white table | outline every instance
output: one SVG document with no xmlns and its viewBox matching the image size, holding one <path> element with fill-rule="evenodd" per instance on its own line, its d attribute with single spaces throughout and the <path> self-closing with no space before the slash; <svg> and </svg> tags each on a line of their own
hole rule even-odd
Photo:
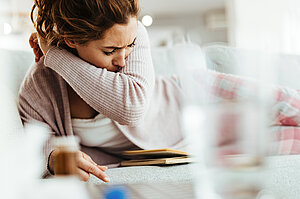
<svg viewBox="0 0 300 199">
<path fill-rule="evenodd" d="M 152 185 L 169 184 L 173 186 L 176 184 L 184 184 L 185 188 L 189 190 L 192 190 L 195 178 L 189 165 L 179 165 L 181 166 L 161 167 L 154 166 L 136 167 L 129 167 L 108 169 L 107 174 L 111 177 L 111 182 L 107 185 L 126 184 L 132 187 L 137 186 L 144 186 L 149 185 L 149 191 Z M 300 182 L 300 155 L 291 155 L 287 156 L 274 156 L 266 158 L 264 173 L 265 185 L 266 189 L 270 190 L 277 198 L 291 199 L 300 198 L 300 187 L 298 181 Z M 90 183 L 102 186 L 106 186 L 103 182 L 92 176 L 89 181 Z"/>
</svg>

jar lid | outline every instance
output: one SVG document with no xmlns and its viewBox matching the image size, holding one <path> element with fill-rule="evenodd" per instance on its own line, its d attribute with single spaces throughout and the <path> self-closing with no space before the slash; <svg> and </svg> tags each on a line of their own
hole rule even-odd
<svg viewBox="0 0 300 199">
<path fill-rule="evenodd" d="M 55 148 L 65 148 L 73 151 L 78 150 L 79 150 L 79 143 L 80 139 L 76 136 L 58 136 L 60 137 L 55 137 L 52 139 L 52 143 Z"/>
</svg>

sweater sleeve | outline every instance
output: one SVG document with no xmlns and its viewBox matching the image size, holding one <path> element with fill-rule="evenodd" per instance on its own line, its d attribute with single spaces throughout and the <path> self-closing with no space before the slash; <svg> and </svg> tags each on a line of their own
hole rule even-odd
<svg viewBox="0 0 300 199">
<path fill-rule="evenodd" d="M 135 126 L 143 117 L 147 109 L 154 85 L 154 71 L 152 61 L 148 36 L 145 28 L 144 28 L 139 21 L 136 42 L 136 44 L 127 59 L 124 68 L 119 72 L 111 72 L 101 68 L 97 68 L 65 50 L 54 47 L 50 49 L 45 58 L 44 64 L 49 67 L 59 74 L 74 90 L 79 96 L 93 108 L 100 113 L 116 121 L 121 124 Z"/>
<path fill-rule="evenodd" d="M 54 148 L 51 144 L 51 138 L 54 137 L 55 133 L 51 127 L 45 122 L 43 118 L 36 109 L 36 108 L 32 106 L 33 102 L 28 102 L 26 94 L 27 92 L 23 90 L 19 93 L 18 108 L 19 112 L 23 125 L 30 125 L 37 126 L 49 133 L 49 138 L 45 143 L 43 149 L 43 154 L 45 159 L 44 170 L 45 171 L 44 175 L 49 175 L 53 174 L 50 170 L 48 164 L 50 155 Z M 31 95 L 34 92 L 30 92 Z"/>
</svg>

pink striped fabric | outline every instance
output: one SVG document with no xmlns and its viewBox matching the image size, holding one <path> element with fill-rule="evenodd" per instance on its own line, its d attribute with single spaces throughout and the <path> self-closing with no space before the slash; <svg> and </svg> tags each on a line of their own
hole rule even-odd
<svg viewBox="0 0 300 199">
<path fill-rule="evenodd" d="M 284 155 L 291 154 L 300 154 L 300 126 L 299 128 L 300 120 L 300 95 L 299 91 L 294 89 L 277 86 L 273 86 L 274 100 L 272 101 L 270 115 L 271 120 L 270 129 L 270 135 L 275 137 L 271 151 L 272 154 L 280 154 Z M 211 86 L 209 88 L 213 95 L 222 99 L 233 100 L 241 98 L 249 97 L 250 94 L 255 94 L 258 88 L 258 82 L 252 79 L 226 74 L 220 73 L 213 71 L 207 71 L 207 75 L 213 80 L 209 81 L 212 82 Z"/>
</svg>

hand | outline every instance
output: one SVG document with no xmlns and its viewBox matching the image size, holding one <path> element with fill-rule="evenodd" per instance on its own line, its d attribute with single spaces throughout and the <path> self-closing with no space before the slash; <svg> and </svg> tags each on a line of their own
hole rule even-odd
<svg viewBox="0 0 300 199">
<path fill-rule="evenodd" d="M 45 40 L 38 36 L 39 35 L 35 32 L 36 33 L 32 33 L 29 39 L 29 42 L 32 49 L 33 47 L 33 49 L 35 56 L 35 61 L 38 62 L 43 55 L 47 55 L 46 54 L 51 47 L 52 46 L 49 46 Z"/>
<path fill-rule="evenodd" d="M 49 50 L 52 46 L 48 45 L 46 40 L 45 40 L 38 35 L 37 36 L 38 41 L 41 51 L 42 49 L 43 54 L 46 55 Z"/>
<path fill-rule="evenodd" d="M 92 158 L 83 152 L 79 151 L 78 151 L 76 155 L 77 172 L 80 178 L 84 181 L 88 181 L 90 176 L 90 174 L 92 174 L 105 182 L 109 182 L 109 178 L 105 172 L 107 169 L 107 167 L 98 165 L 91 159 Z M 50 158 L 49 162 L 49 166 L 52 171 L 53 171 L 53 165 L 55 161 L 56 151 L 54 150 L 51 154 L 49 158 Z"/>
<path fill-rule="evenodd" d="M 40 48 L 38 39 L 36 31 L 35 33 L 33 33 L 30 35 L 29 42 L 30 45 L 33 50 L 35 57 L 35 62 L 38 62 L 43 55 L 44 55 L 41 49 Z"/>
<path fill-rule="evenodd" d="M 88 180 L 90 176 L 89 174 L 92 174 L 105 182 L 109 182 L 109 178 L 106 173 L 105 175 L 105 169 L 106 171 L 107 167 L 98 165 L 91 159 L 91 157 L 84 153 L 80 151 L 78 151 L 77 154 L 77 161 L 78 173 L 82 180 L 87 181 L 89 181 Z"/>
</svg>

